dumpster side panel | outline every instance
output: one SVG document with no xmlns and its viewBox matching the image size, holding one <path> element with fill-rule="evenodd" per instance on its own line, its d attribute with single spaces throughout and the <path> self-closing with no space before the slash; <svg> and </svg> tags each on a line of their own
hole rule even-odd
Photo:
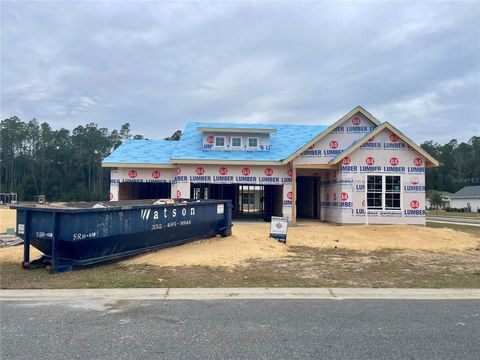
<svg viewBox="0 0 480 360">
<path fill-rule="evenodd" d="M 58 243 L 58 251 L 59 261 L 73 266 L 78 265 L 86 265 L 132 255 L 150 250 L 182 243 L 196 239 L 212 237 L 218 234 L 225 236 L 231 234 L 231 205 L 229 201 L 205 201 L 201 202 L 191 202 L 173 205 L 138 205 L 122 208 L 78 209 L 70 211 L 60 209 L 48 211 L 33 208 L 29 209 L 31 244 L 48 256 L 52 256 L 52 246 L 54 234 L 54 220 L 56 212 Z M 18 223 L 24 219 L 24 210 L 19 210 Z"/>
</svg>

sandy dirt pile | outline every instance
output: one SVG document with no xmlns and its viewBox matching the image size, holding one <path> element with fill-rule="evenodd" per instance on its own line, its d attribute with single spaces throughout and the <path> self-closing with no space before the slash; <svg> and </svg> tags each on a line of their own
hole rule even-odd
<svg viewBox="0 0 480 360">
<path fill-rule="evenodd" d="M 438 252 L 461 251 L 477 247 L 480 243 L 480 239 L 466 233 L 446 228 L 435 229 L 424 227 L 403 225 L 365 226 L 337 226 L 329 224 L 308 222 L 289 228 L 287 246 L 268 238 L 269 232 L 269 223 L 251 223 L 237 222 L 233 228 L 233 236 L 226 238 L 218 238 L 200 241 L 139 256 L 125 261 L 128 264 L 147 264 L 163 266 L 199 265 L 232 267 L 253 258 L 272 259 L 289 256 L 288 249 L 293 246 L 303 246 L 328 249 L 332 248 L 365 251 L 372 251 L 392 248 L 410 250 L 420 250 Z"/>
<path fill-rule="evenodd" d="M 0 233 L 3 233 L 7 231 L 7 228 L 15 228 L 16 226 L 16 210 L 12 209 L 7 208 L 9 207 L 4 206 L 0 206 Z"/>
<path fill-rule="evenodd" d="M 336 247 L 340 249 L 364 251 L 372 251 L 384 249 L 400 249 L 416 251 L 449 252 L 462 251 L 480 246 L 480 238 L 466 233 L 446 228 L 431 228 L 416 226 L 401 225 L 367 226 L 337 226 L 328 224 L 309 222 L 302 222 L 298 226 L 289 228 L 287 246 L 268 238 L 270 224 L 262 222 L 236 222 L 233 228 L 233 235 L 226 238 L 215 238 L 202 240 L 141 255 L 122 261 L 123 264 L 147 264 L 161 266 L 189 266 L 196 265 L 233 267 L 251 259 L 275 259 L 290 256 L 289 248 L 295 246 L 304 246 L 321 249 L 331 249 Z M 21 262 L 24 247 L 17 247 L 0 249 L 0 261 L 8 261 Z M 36 259 L 40 253 L 32 248 L 31 253 L 31 258 Z"/>
<path fill-rule="evenodd" d="M 0 262 L 18 262 L 20 265 L 23 260 L 23 244 L 18 246 L 8 247 L 4 247 L 0 248 Z M 38 258 L 43 254 L 32 246 L 30 248 L 30 261 Z"/>
<path fill-rule="evenodd" d="M 219 237 L 205 240 L 201 240 L 191 243 L 169 248 L 162 249 L 155 252 L 145 254 L 123 261 L 127 264 L 148 264 L 162 266 L 172 266 L 195 265 L 218 266 L 233 267 L 249 259 L 259 258 L 262 259 L 274 259 L 288 256 L 288 248 L 274 240 L 268 238 L 269 228 L 264 226 L 260 227 L 253 225 L 253 229 L 248 231 L 253 235 L 247 236 L 246 227 L 238 227 L 234 225 L 235 230 L 232 236 L 224 238 Z"/>
</svg>

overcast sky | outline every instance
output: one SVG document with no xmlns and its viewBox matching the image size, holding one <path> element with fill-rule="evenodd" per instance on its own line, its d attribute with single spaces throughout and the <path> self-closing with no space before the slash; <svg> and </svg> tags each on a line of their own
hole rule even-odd
<svg viewBox="0 0 480 360">
<path fill-rule="evenodd" d="M 343 2 L 339 3 L 295 2 L 190 2 L 186 3 L 134 2 L 1 2 L 1 119 L 16 115 L 25 121 L 34 118 L 48 122 L 55 128 L 70 128 L 93 121 L 112 130 L 129 121 L 134 131 L 150 138 L 161 138 L 184 126 L 187 121 L 202 121 L 331 124 L 357 105 L 361 105 L 382 121 L 389 121 L 417 142 L 431 139 L 443 143 L 454 137 L 465 142 L 473 135 L 480 136 L 480 2 Z"/>
</svg>

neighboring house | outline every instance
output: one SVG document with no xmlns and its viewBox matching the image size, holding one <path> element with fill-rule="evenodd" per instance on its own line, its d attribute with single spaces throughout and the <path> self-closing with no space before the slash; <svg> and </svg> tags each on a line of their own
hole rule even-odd
<svg viewBox="0 0 480 360">
<path fill-rule="evenodd" d="M 457 192 L 451 195 L 451 208 L 456 208 L 460 209 L 461 208 L 465 209 L 470 212 L 478 212 L 480 208 L 480 185 L 475 186 L 468 186 L 463 188 Z"/>
<path fill-rule="evenodd" d="M 111 168 L 110 200 L 121 200 L 172 197 L 178 198 L 231 199 L 234 216 L 255 216 L 267 219 L 271 216 L 284 216 L 295 224 L 297 217 L 318 219 L 342 224 L 370 223 L 385 224 L 425 224 L 425 168 L 438 166 L 438 162 L 423 149 L 388 122 L 382 123 L 360 106 L 356 108 L 331 125 L 237 124 L 192 122 L 187 124 L 179 141 L 147 140 L 127 140 L 102 162 L 102 166 Z"/>
<path fill-rule="evenodd" d="M 446 209 L 451 207 L 451 197 L 453 194 L 449 192 L 444 191 L 440 191 L 440 193 L 442 197 L 442 204 L 439 208 L 437 205 L 437 208 L 442 209 Z M 426 208 L 431 210 L 432 206 L 431 202 L 427 194 L 426 201 Z"/>
</svg>

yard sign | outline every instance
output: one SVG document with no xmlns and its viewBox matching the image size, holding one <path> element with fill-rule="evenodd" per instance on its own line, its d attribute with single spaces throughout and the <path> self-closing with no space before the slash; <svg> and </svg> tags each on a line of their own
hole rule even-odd
<svg viewBox="0 0 480 360">
<path fill-rule="evenodd" d="M 288 218 L 286 217 L 276 217 L 272 216 L 271 221 L 270 233 L 270 237 L 275 239 L 281 242 L 286 243 L 288 224 Z"/>
</svg>

